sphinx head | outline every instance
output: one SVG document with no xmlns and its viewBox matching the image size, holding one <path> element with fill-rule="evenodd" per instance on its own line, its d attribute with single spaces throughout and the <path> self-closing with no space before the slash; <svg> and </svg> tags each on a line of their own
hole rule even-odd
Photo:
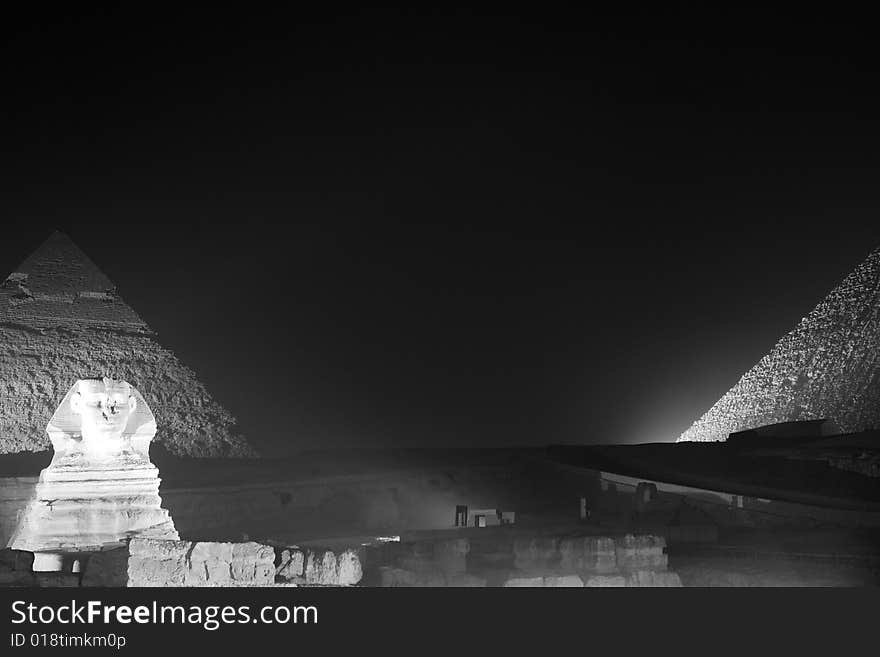
<svg viewBox="0 0 880 657">
<path fill-rule="evenodd" d="M 140 458 L 149 462 L 149 445 L 156 433 L 155 417 L 144 399 L 135 388 L 125 381 L 106 378 L 89 378 L 76 381 L 67 393 L 56 410 L 46 428 L 54 449 L 53 463 L 63 461 L 77 460 L 81 458 L 103 460 L 124 456 L 128 458 Z"/>
<path fill-rule="evenodd" d="M 79 416 L 81 424 L 82 447 L 90 452 L 110 452 L 120 450 L 123 433 L 130 417 L 137 407 L 137 400 L 128 382 L 106 378 L 102 379 L 84 379 L 77 382 L 74 392 L 70 398 L 70 408 L 73 414 Z"/>
</svg>

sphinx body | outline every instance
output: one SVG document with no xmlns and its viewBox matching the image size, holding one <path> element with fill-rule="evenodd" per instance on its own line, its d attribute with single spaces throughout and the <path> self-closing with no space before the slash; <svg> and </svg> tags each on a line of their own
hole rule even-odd
<svg viewBox="0 0 880 657">
<path fill-rule="evenodd" d="M 126 382 L 104 378 L 78 380 L 65 397 L 46 428 L 54 449 L 53 461 L 41 472 L 34 498 L 26 508 L 9 543 L 10 548 L 35 552 L 35 570 L 60 570 L 80 554 L 114 548 L 133 536 L 166 539 L 179 539 L 169 512 L 161 507 L 158 470 L 149 460 L 149 444 L 157 431 L 154 416 L 138 391 Z"/>
</svg>

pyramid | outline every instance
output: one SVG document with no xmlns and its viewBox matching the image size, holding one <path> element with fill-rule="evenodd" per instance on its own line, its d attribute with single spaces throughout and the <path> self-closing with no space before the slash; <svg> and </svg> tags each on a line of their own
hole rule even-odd
<svg viewBox="0 0 880 657">
<path fill-rule="evenodd" d="M 795 329 L 780 339 L 773 348 L 697 421 L 679 437 L 678 441 L 724 441 L 730 433 L 776 423 L 825 419 L 830 420 L 846 433 L 880 428 L 880 248 L 878 248 L 800 322 Z"/>
<path fill-rule="evenodd" d="M 47 450 L 51 447 L 45 428 L 60 400 L 75 381 L 85 377 L 107 377 L 126 380 L 136 386 L 155 413 L 158 429 L 155 441 L 175 455 L 197 457 L 247 457 L 257 455 L 244 438 L 235 431 L 236 418 L 214 400 L 194 373 L 158 343 L 156 334 L 119 296 L 114 285 L 66 234 L 55 232 L 0 285 L 0 453 Z"/>
</svg>

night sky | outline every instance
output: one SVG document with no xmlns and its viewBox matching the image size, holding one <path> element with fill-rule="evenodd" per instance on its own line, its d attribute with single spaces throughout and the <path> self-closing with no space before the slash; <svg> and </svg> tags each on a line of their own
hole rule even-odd
<svg viewBox="0 0 880 657">
<path fill-rule="evenodd" d="M 856 16 L 682 10 L 659 14 L 484 15 L 472 13 L 250 14 L 231 12 L 10 16 L 4 21 L 0 265 L 5 276 L 56 227 L 66 231 L 116 283 L 122 296 L 237 417 L 245 434 L 266 454 L 336 446 L 486 446 L 673 441 L 880 242 L 880 126 L 872 23 Z"/>
</svg>

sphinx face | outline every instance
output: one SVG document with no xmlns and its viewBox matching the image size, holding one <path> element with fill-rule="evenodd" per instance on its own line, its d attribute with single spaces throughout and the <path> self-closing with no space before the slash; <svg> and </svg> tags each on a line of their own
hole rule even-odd
<svg viewBox="0 0 880 657">
<path fill-rule="evenodd" d="M 81 417 L 82 446 L 87 452 L 112 452 L 122 447 L 122 436 L 130 416 L 136 407 L 136 399 L 132 394 L 128 384 L 107 379 L 102 381 L 86 380 L 80 382 L 78 392 L 71 397 L 71 409 Z"/>
</svg>

